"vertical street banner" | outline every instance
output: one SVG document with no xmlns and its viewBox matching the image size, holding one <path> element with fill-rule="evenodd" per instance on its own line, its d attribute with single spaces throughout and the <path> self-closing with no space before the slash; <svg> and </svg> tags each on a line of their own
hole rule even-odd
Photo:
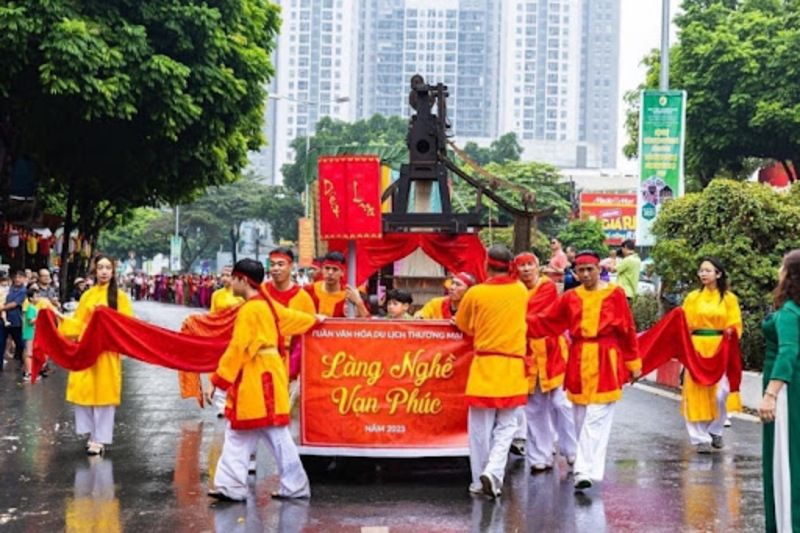
<svg viewBox="0 0 800 533">
<path fill-rule="evenodd" d="M 651 246 L 655 244 L 652 228 L 653 223 L 664 203 L 675 197 L 682 196 L 684 192 L 684 155 L 686 96 L 686 91 L 666 91 L 646 90 L 641 92 L 639 142 L 640 182 L 637 201 L 637 246 Z"/>
<path fill-rule="evenodd" d="M 619 245 L 627 239 L 635 239 L 637 223 L 637 195 L 621 193 L 593 193 L 581 192 L 580 197 L 580 218 L 587 220 L 596 220 L 601 222 L 606 236 L 606 244 L 613 245 Z"/>
<path fill-rule="evenodd" d="M 306 217 L 298 218 L 298 262 L 301 267 L 306 267 L 311 266 L 315 255 L 313 222 L 311 218 Z"/>
<path fill-rule="evenodd" d="M 380 157 L 372 155 L 343 155 L 339 156 L 323 156 L 318 159 L 320 229 L 321 239 L 345 239 L 378 238 L 382 237 L 381 174 Z"/>
<path fill-rule="evenodd" d="M 472 342 L 453 326 L 443 321 L 341 320 L 330 319 L 303 336 L 301 383 L 300 444 L 302 453 L 310 455 L 347 455 L 392 457 L 415 456 L 463 456 L 467 450 L 467 409 L 464 393 L 471 360 Z"/>
<path fill-rule="evenodd" d="M 177 272 L 181 270 L 181 260 L 182 238 L 176 234 L 171 237 L 170 248 L 170 270 L 173 272 Z"/>
</svg>

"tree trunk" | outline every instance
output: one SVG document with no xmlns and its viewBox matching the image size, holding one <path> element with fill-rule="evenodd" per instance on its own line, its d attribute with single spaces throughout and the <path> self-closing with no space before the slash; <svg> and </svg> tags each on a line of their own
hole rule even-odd
<svg viewBox="0 0 800 533">
<path fill-rule="evenodd" d="M 67 201 L 64 226 L 63 241 L 60 257 L 60 270 L 59 274 L 60 284 L 60 298 L 62 302 L 66 302 L 69 288 L 68 281 L 68 262 L 70 242 L 70 235 L 73 229 L 73 214 L 75 199 L 75 181 L 74 177 L 70 177 L 68 185 Z"/>
<path fill-rule="evenodd" d="M 239 237 L 238 233 L 238 229 L 236 225 L 231 227 L 230 234 L 231 241 L 232 247 L 232 261 L 235 266 L 237 259 L 237 248 Z"/>
</svg>

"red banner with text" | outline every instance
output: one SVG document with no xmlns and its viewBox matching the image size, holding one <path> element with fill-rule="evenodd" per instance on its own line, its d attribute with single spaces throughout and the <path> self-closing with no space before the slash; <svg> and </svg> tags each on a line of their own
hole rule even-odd
<svg viewBox="0 0 800 533">
<path fill-rule="evenodd" d="M 318 159 L 320 222 L 320 234 L 323 239 L 345 239 L 380 238 L 382 234 L 381 203 L 381 169 L 379 156 L 348 156 L 323 156 Z"/>
<path fill-rule="evenodd" d="M 461 448 L 467 447 L 467 410 L 464 394 L 471 358 L 472 342 L 452 325 L 442 322 L 371 320 L 328 320 L 303 337 L 300 444 L 304 446 L 356 448 Z"/>
</svg>

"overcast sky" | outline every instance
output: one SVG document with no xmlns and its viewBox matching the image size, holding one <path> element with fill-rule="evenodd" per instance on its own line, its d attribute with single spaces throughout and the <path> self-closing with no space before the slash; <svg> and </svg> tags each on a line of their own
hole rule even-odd
<svg viewBox="0 0 800 533">
<path fill-rule="evenodd" d="M 621 0 L 620 96 L 620 101 L 625 92 L 636 87 L 644 80 L 645 70 L 640 64 L 641 60 L 651 49 L 660 47 L 661 19 L 662 0 Z M 635 172 L 638 164 L 634 161 L 629 161 L 621 155 L 621 148 L 628 141 L 624 128 L 625 106 L 621 105 L 619 109 L 619 119 L 618 142 L 620 152 L 617 167 L 627 172 Z M 680 0 L 670 0 L 671 8 L 671 15 L 674 16 L 680 4 Z M 675 29 L 673 25 L 671 35 L 671 43 L 675 43 Z"/>
</svg>

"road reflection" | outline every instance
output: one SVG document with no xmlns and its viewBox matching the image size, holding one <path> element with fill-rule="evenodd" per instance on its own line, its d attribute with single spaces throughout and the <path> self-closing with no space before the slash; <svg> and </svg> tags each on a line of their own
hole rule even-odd
<svg viewBox="0 0 800 533">
<path fill-rule="evenodd" d="M 70 533 L 114 533 L 122 531 L 120 517 L 120 503 L 115 493 L 112 461 L 101 457 L 92 457 L 87 459 L 87 463 L 81 463 L 75 467 L 74 494 L 67 499 L 65 510 L 65 530 Z"/>
</svg>

